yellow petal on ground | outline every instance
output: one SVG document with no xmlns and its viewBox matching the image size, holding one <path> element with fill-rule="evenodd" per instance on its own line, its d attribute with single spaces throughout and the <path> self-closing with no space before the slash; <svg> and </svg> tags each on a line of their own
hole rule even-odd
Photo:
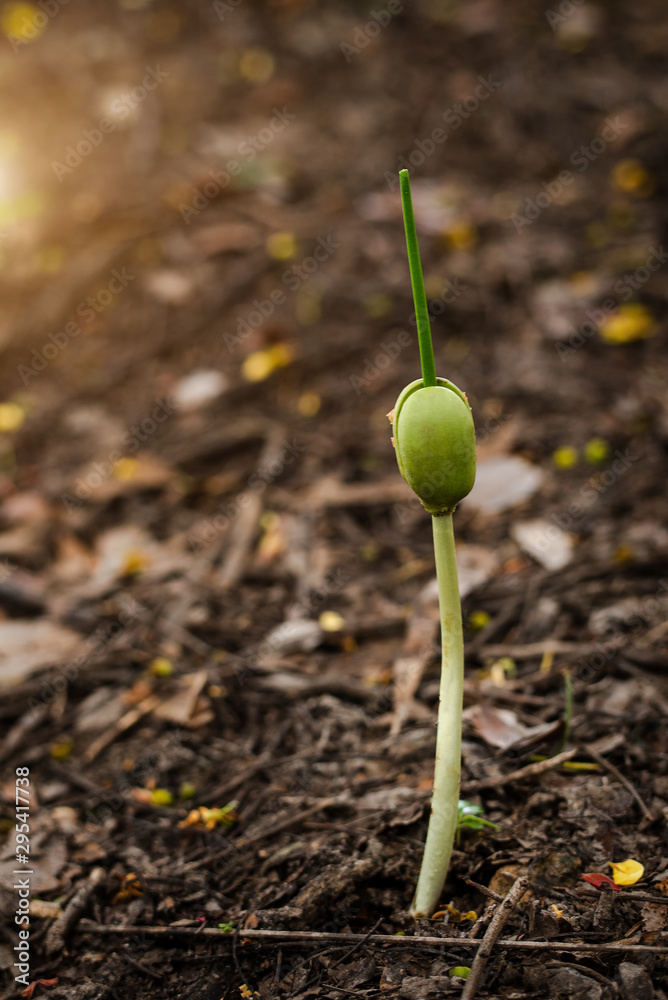
<svg viewBox="0 0 668 1000">
<path fill-rule="evenodd" d="M 555 451 L 552 457 L 553 463 L 557 468 L 566 469 L 573 467 L 578 462 L 578 451 L 572 446 L 562 446 Z"/>
<path fill-rule="evenodd" d="M 136 576 L 143 572 L 147 567 L 149 563 L 147 556 L 143 553 L 137 550 L 129 550 L 125 556 L 119 572 L 119 576 Z"/>
<path fill-rule="evenodd" d="M 241 369 L 244 379 L 249 382 L 258 382 L 264 380 L 274 371 L 289 364 L 293 357 L 292 347 L 285 343 L 278 343 L 269 348 L 251 353 L 245 358 Z"/>
<path fill-rule="evenodd" d="M 609 445 L 604 439 L 598 438 L 593 438 L 586 443 L 584 451 L 587 463 L 596 465 L 604 462 L 610 457 L 610 449 Z"/>
<path fill-rule="evenodd" d="M 48 22 L 48 18 L 44 16 L 44 12 L 34 5 L 29 3 L 11 3 L 4 8 L 0 17 L 0 25 L 4 34 L 8 37 L 12 36 L 26 42 L 34 40 L 42 34 Z"/>
<path fill-rule="evenodd" d="M 641 879 L 644 873 L 644 865 L 633 859 L 629 859 L 618 863 L 609 863 L 612 870 L 612 876 L 613 880 L 617 885 L 624 886 L 628 886 L 633 885 Z"/>
<path fill-rule="evenodd" d="M 257 551 L 258 562 L 263 565 L 269 565 L 285 552 L 287 545 L 283 521 L 280 515 L 272 511 L 266 511 L 260 520 L 260 524 L 263 530 L 263 534 L 258 544 Z"/>
<path fill-rule="evenodd" d="M 155 788 L 151 794 L 151 803 L 158 806 L 171 806 L 174 801 L 174 796 L 169 790 L 162 788 Z"/>
<path fill-rule="evenodd" d="M 620 307 L 617 313 L 606 317 L 599 328 L 599 333 L 602 339 L 608 343 L 613 344 L 627 343 L 653 336 L 654 332 L 654 319 L 651 313 L 640 303 L 630 303 Z"/>
<path fill-rule="evenodd" d="M 70 756 L 74 748 L 74 740 L 70 737 L 68 737 L 59 743 L 53 744 L 50 748 L 50 756 L 56 760 L 65 760 Z"/>
<path fill-rule="evenodd" d="M 305 392 L 300 395 L 298 402 L 298 410 L 301 416 L 310 417 L 316 415 L 320 409 L 321 405 L 321 398 L 316 392 Z"/>
<path fill-rule="evenodd" d="M 559 908 L 556 904 L 551 904 L 551 908 L 557 919 L 563 918 L 564 910 Z"/>
<path fill-rule="evenodd" d="M 156 677 L 163 678 L 172 676 L 174 671 L 173 663 L 169 659 L 162 657 L 157 657 L 149 664 L 149 673 Z"/>
<path fill-rule="evenodd" d="M 25 412 L 21 406 L 14 402 L 0 403 L 0 432 L 5 433 L 17 430 L 23 423 L 25 419 Z"/>
<path fill-rule="evenodd" d="M 260 48 L 249 48 L 242 53 L 239 65 L 239 72 L 243 79 L 252 84 L 261 84 L 266 82 L 273 76 L 275 68 L 275 60 L 273 56 L 268 50 Z"/>
<path fill-rule="evenodd" d="M 469 630 L 474 633 L 481 631 L 491 620 L 491 615 L 487 612 L 483 610 L 476 610 L 470 613 L 468 622 Z"/>
<path fill-rule="evenodd" d="M 458 250 L 468 250 L 474 245 L 477 239 L 477 233 L 475 227 L 467 220 L 462 220 L 447 231 L 447 238 L 452 247 Z"/>
<path fill-rule="evenodd" d="M 282 231 L 271 234 L 267 239 L 266 244 L 267 251 L 272 258 L 276 260 L 287 260 L 293 258 L 297 251 L 297 243 L 294 234 L 288 231 Z"/>
<path fill-rule="evenodd" d="M 345 624 L 344 618 L 336 612 L 332 611 L 323 611 L 319 618 L 320 627 L 326 632 L 336 632 L 341 630 Z"/>
<path fill-rule="evenodd" d="M 612 180 L 615 187 L 622 191 L 642 197 L 648 197 L 654 190 L 654 182 L 652 176 L 637 159 L 624 159 L 617 163 L 612 171 Z"/>
<path fill-rule="evenodd" d="M 113 477 L 121 481 L 130 481 L 135 477 L 139 469 L 140 465 L 139 461 L 133 458 L 125 457 L 115 461 L 113 468 Z"/>
</svg>

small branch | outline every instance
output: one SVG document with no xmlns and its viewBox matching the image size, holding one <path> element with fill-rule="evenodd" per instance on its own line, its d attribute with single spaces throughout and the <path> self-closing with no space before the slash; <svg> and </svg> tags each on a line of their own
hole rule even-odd
<svg viewBox="0 0 668 1000">
<path fill-rule="evenodd" d="M 645 892 L 628 891 L 625 889 L 620 897 L 622 899 L 644 902 L 649 902 L 661 905 L 668 905 L 668 896 L 664 896 Z M 589 890 L 579 886 L 576 893 L 568 893 L 572 898 L 576 899 L 581 896 L 593 898 L 600 898 L 601 891 L 596 889 Z M 553 886 L 550 891 L 555 891 Z"/>
<path fill-rule="evenodd" d="M 82 914 L 88 906 L 89 901 L 97 886 L 105 875 L 105 869 L 96 866 L 91 872 L 86 882 L 78 888 L 63 912 L 50 927 L 47 933 L 45 944 L 46 953 L 50 956 L 64 949 L 67 936 L 74 927 Z"/>
<path fill-rule="evenodd" d="M 473 1000 L 484 971 L 485 967 L 505 923 L 519 902 L 529 882 L 528 877 L 522 877 L 517 879 L 508 893 L 498 907 L 480 943 L 480 947 L 476 955 L 462 993 L 462 1000 Z"/>
<path fill-rule="evenodd" d="M 468 792 L 500 787 L 509 784 L 540 775 L 559 766 L 566 761 L 571 759 L 582 751 L 578 748 L 574 748 L 540 762 L 531 764 L 508 774 L 480 780 L 462 783 L 462 792 Z"/>
<path fill-rule="evenodd" d="M 90 763 L 120 735 L 131 728 L 159 704 L 160 700 L 156 695 L 149 695 L 126 713 L 120 720 L 107 730 L 102 733 L 84 752 L 82 756 L 85 763 Z"/>
<path fill-rule="evenodd" d="M 618 780 L 631 794 L 637 803 L 646 820 L 653 820 L 652 814 L 643 800 L 632 784 L 618 769 L 615 765 L 611 763 L 596 750 L 589 745 L 585 750 L 600 766 L 604 768 Z"/>
<path fill-rule="evenodd" d="M 358 942 L 390 946 L 414 948 L 439 946 L 445 948 L 479 948 L 485 939 L 449 938 L 434 936 L 412 936 L 377 934 L 345 934 L 325 932 L 293 931 L 254 929 L 240 932 L 241 941 L 247 940 L 286 945 L 308 942 L 318 945 L 324 942 L 337 944 Z M 640 945 L 621 942 L 595 944 L 576 941 L 567 942 L 503 939 L 496 942 L 496 947 L 524 951 L 550 951 L 590 953 L 617 953 L 622 952 L 652 954 L 668 954 L 668 946 Z M 82 919 L 74 931 L 78 934 L 121 935 L 143 935 L 149 937 L 213 937 L 223 944 L 229 944 L 235 935 L 224 934 L 216 928 L 195 928 L 163 926 L 120 925 L 105 925 Z"/>
<path fill-rule="evenodd" d="M 123 956 L 128 963 L 141 972 L 156 980 L 160 980 L 164 978 L 164 974 L 157 973 L 135 959 L 124 950 Z M 129 946 L 126 942 L 125 946 L 126 950 Z"/>
<path fill-rule="evenodd" d="M 378 920 L 367 934 L 342 956 L 329 967 L 331 968 L 335 968 L 350 958 L 350 956 L 362 947 L 374 934 L 377 928 L 383 920 L 383 916 Z"/>
<path fill-rule="evenodd" d="M 485 886 L 476 882 L 467 876 L 464 876 L 464 881 L 469 885 L 495 901 L 502 902 L 505 897 Z"/>
</svg>

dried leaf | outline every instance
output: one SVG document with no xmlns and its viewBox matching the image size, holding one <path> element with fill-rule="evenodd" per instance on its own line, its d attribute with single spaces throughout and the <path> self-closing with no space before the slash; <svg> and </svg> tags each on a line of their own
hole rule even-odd
<svg viewBox="0 0 668 1000">
<path fill-rule="evenodd" d="M 83 643 L 80 635 L 72 630 L 62 627 L 42 618 L 25 622 L 21 621 L 9 621 L 0 623 L 0 681 L 5 685 L 20 683 L 37 670 L 74 658 L 78 649 Z"/>
<path fill-rule="evenodd" d="M 481 738 L 490 745 L 501 749 L 505 749 L 521 741 L 527 741 L 534 742 L 551 735 L 557 730 L 559 724 L 549 723 L 543 724 L 533 727 L 527 727 L 521 724 L 512 710 L 495 708 L 485 703 L 481 703 L 470 707 L 464 711 L 462 717 L 471 721 Z"/>
<path fill-rule="evenodd" d="M 39 979 L 29 984 L 21 993 L 21 997 L 29 999 L 32 998 L 34 991 L 37 985 L 41 985 L 45 987 L 50 987 L 58 984 L 58 977 L 51 979 Z"/>
<path fill-rule="evenodd" d="M 515 455 L 491 457 L 478 463 L 476 481 L 472 491 L 462 502 L 462 506 L 472 507 L 484 514 L 497 514 L 523 503 L 537 492 L 543 481 L 545 474 L 542 469 Z"/>
</svg>

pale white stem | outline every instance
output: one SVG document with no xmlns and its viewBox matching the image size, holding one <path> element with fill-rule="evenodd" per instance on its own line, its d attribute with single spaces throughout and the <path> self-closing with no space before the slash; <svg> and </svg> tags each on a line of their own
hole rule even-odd
<svg viewBox="0 0 668 1000">
<path fill-rule="evenodd" d="M 441 624 L 442 662 L 439 699 L 435 769 L 431 811 L 422 864 L 415 896 L 409 912 L 415 917 L 431 916 L 437 906 L 447 874 L 457 826 L 461 760 L 461 721 L 463 702 L 463 683 L 464 665 L 461 608 L 458 584 L 452 514 L 432 517 Z"/>
</svg>

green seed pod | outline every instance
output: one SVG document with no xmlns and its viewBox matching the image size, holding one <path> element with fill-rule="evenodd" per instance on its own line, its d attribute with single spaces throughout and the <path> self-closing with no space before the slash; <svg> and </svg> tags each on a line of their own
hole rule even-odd
<svg viewBox="0 0 668 1000">
<path fill-rule="evenodd" d="M 437 378 L 437 386 L 424 386 L 422 378 L 412 382 L 399 395 L 392 415 L 394 443 L 400 472 L 428 512 L 436 516 L 452 513 L 457 505 L 471 490 L 474 484 L 476 463 L 474 422 L 466 396 L 452 383 L 442 378 Z"/>
</svg>

